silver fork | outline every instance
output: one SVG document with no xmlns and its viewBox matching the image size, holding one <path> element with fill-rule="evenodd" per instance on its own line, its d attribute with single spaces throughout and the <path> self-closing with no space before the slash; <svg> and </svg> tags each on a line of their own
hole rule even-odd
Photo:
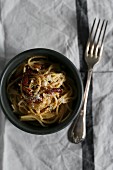
<svg viewBox="0 0 113 170">
<path fill-rule="evenodd" d="M 71 133 L 72 138 L 74 143 L 78 143 L 83 141 L 85 139 L 86 133 L 86 109 L 88 96 L 90 84 L 92 74 L 94 65 L 98 62 L 99 62 L 102 55 L 103 49 L 103 43 L 107 26 L 108 22 L 108 21 L 103 20 L 102 24 L 100 24 L 101 22 L 100 18 L 98 22 L 98 23 L 95 29 L 96 21 L 96 19 L 94 19 L 94 20 L 89 37 L 86 48 L 85 54 L 85 58 L 88 68 L 87 82 L 86 85 L 83 99 L 83 103 L 82 108 L 79 114 L 74 123 Z M 93 34 L 94 31 L 94 36 Z"/>
</svg>

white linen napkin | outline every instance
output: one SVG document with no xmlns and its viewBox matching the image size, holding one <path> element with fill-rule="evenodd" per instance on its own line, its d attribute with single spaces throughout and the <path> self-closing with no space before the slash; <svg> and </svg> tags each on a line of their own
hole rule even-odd
<svg viewBox="0 0 113 170">
<path fill-rule="evenodd" d="M 113 4 L 112 0 L 95 1 L 77 0 L 76 1 L 70 0 L 48 0 L 50 1 L 42 0 L 33 0 L 35 1 L 27 0 L 0 0 L 1 7 L 0 22 L 0 72 L 2 71 L 5 65 L 9 60 L 22 51 L 34 48 L 49 48 L 60 52 L 71 60 L 79 70 L 82 68 L 82 64 L 79 60 L 83 58 L 83 47 L 82 40 L 86 33 L 84 28 L 82 34 L 80 28 L 85 26 L 90 28 L 95 17 L 109 20 L 109 25 L 107 31 L 105 42 L 105 48 L 101 62 L 94 68 L 91 93 L 90 91 L 91 102 L 88 106 L 89 112 L 88 110 L 87 120 L 92 114 L 93 124 L 91 126 L 91 130 L 94 136 L 90 136 L 90 125 L 89 125 L 89 130 L 86 142 L 76 145 L 70 142 L 67 136 L 69 126 L 59 132 L 48 135 L 33 135 L 22 131 L 12 125 L 3 114 L 0 110 L 0 170 L 83 170 L 113 170 L 113 141 L 113 115 L 112 113 L 113 107 L 112 103 L 113 99 L 113 89 L 112 91 L 113 83 L 113 36 L 113 24 L 112 20 L 113 16 Z M 86 74 L 86 70 L 82 70 L 83 78 Z M 82 38 L 81 35 L 84 35 Z"/>
</svg>

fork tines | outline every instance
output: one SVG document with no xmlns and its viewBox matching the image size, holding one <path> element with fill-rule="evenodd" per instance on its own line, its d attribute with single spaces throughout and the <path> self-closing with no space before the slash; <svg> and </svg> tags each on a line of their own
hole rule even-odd
<svg viewBox="0 0 113 170">
<path fill-rule="evenodd" d="M 96 18 L 95 18 L 92 26 L 88 41 L 86 51 L 86 53 L 88 53 L 92 56 L 96 56 L 94 57 L 100 56 L 102 55 L 103 47 L 103 43 L 105 35 L 108 22 L 108 21 L 103 20 L 102 22 L 100 19 L 97 21 L 97 25 L 96 22 Z"/>
<path fill-rule="evenodd" d="M 95 18 L 92 26 L 89 38 L 89 41 L 92 41 L 94 44 L 94 42 L 101 46 L 103 45 L 103 43 L 105 35 L 108 22 L 109 21 L 105 21 L 105 19 L 102 21 L 99 19 L 96 27 L 96 18 Z"/>
</svg>

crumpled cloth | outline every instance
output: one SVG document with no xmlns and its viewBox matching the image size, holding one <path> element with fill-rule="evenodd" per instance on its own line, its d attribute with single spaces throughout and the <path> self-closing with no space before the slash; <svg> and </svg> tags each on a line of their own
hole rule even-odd
<svg viewBox="0 0 113 170">
<path fill-rule="evenodd" d="M 90 148 L 87 143 L 86 145 L 82 144 L 75 144 L 68 140 L 68 130 L 70 126 L 56 133 L 48 135 L 35 135 L 29 134 L 20 130 L 11 124 L 3 114 L 2 110 L 0 110 L 0 170 L 83 170 L 113 170 L 113 0 L 107 0 L 99 1 L 91 0 L 48 0 L 50 1 L 42 0 L 0 0 L 0 73 L 8 61 L 22 51 L 34 48 L 49 48 L 57 51 L 63 54 L 71 60 L 80 71 L 81 66 L 80 61 L 82 48 L 78 38 L 79 15 L 83 20 L 88 19 L 88 28 L 90 29 L 95 17 L 105 19 L 109 21 L 105 39 L 104 50 L 101 61 L 94 68 L 91 95 L 92 99 L 91 112 L 93 122 L 93 135 L 91 138 L 92 143 L 91 144 L 93 159 L 90 153 L 87 157 L 90 152 Z M 87 136 L 90 141 L 90 132 Z M 86 75 L 86 70 L 82 73 Z M 87 11 L 84 9 L 87 5 Z M 81 39 L 84 39 L 84 35 Z"/>
</svg>

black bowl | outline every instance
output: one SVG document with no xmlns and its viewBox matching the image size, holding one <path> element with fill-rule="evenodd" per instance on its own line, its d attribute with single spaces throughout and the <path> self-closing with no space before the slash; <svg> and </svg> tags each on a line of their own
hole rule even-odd
<svg viewBox="0 0 113 170">
<path fill-rule="evenodd" d="M 0 102 L 4 113 L 7 117 L 12 123 L 14 125 L 20 129 L 26 132 L 34 134 L 40 134 L 40 135 L 53 133 L 58 131 L 64 128 L 76 117 L 78 112 L 79 112 L 81 106 L 83 94 L 83 86 L 81 78 L 79 73 L 74 65 L 68 58 L 61 54 L 55 51 L 48 49 L 44 49 L 40 48 L 38 49 L 33 49 L 26 51 L 23 52 L 12 58 L 6 66 L 1 76 L 0 87 Z M 13 70 L 26 59 L 35 55 L 39 55 L 48 56 L 48 58 L 54 62 L 56 62 L 62 64 L 66 69 L 67 74 L 74 80 L 77 90 L 77 98 L 74 104 L 73 105 L 73 111 L 69 117 L 63 122 L 59 124 L 51 126 L 52 127 L 46 127 L 38 126 L 34 123 L 24 122 L 20 121 L 16 116 L 13 111 L 7 95 L 7 89 L 6 91 L 7 83 L 8 79 Z"/>
</svg>

